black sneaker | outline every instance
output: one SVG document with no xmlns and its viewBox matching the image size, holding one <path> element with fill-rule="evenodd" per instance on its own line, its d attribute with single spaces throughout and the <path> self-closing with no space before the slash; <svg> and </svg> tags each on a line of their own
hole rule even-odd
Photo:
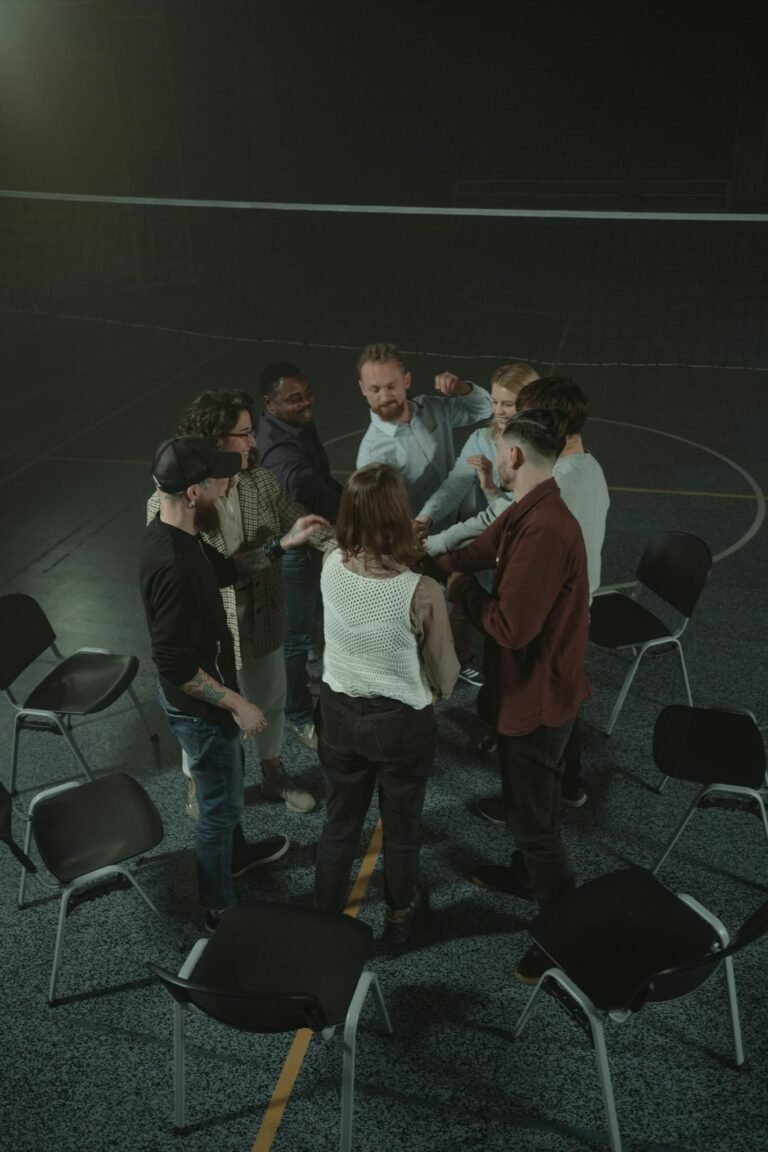
<svg viewBox="0 0 768 1152">
<path fill-rule="evenodd" d="M 459 675 L 459 679 L 469 684 L 479 688 L 484 686 L 484 677 L 482 673 L 478 668 L 471 664 L 466 664 L 460 668 Z"/>
<path fill-rule="evenodd" d="M 420 892 L 417 888 L 408 907 L 401 910 L 395 910 L 387 908 L 383 932 L 380 939 L 382 943 L 391 946 L 400 946 L 406 943 L 412 930 L 414 921 L 421 908 L 422 901 Z"/>
<path fill-rule="evenodd" d="M 507 807 L 501 797 L 490 797 L 478 801 L 476 805 L 476 810 L 479 815 L 489 823 L 497 827 L 505 827 L 507 823 L 508 815 Z"/>
<path fill-rule="evenodd" d="M 537 945 L 533 945 L 525 953 L 518 962 L 513 974 L 515 980 L 530 987 L 538 984 L 545 971 L 555 966 L 551 958 L 541 949 Z"/>
<path fill-rule="evenodd" d="M 495 732 L 489 732 L 477 741 L 476 747 L 479 752 L 484 753 L 491 753 L 497 751 L 497 736 Z"/>
<path fill-rule="evenodd" d="M 588 797 L 586 791 L 582 787 L 577 785 L 575 788 L 567 790 L 563 789 L 561 792 L 561 799 L 563 804 L 573 808 L 579 808 L 586 804 Z"/>
<path fill-rule="evenodd" d="M 206 935 L 213 935 L 219 925 L 223 912 L 218 910 L 206 909 L 204 913 L 203 927 Z"/>
<path fill-rule="evenodd" d="M 255 867 L 267 864 L 277 860 L 286 853 L 290 845 L 290 841 L 286 836 L 278 835 L 253 843 L 245 845 L 245 852 L 237 861 L 233 861 L 231 874 L 233 878 L 239 878 Z"/>
</svg>

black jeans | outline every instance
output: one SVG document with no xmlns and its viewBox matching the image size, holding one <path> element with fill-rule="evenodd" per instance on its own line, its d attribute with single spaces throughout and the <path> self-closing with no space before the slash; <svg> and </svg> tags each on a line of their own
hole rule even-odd
<svg viewBox="0 0 768 1152">
<path fill-rule="evenodd" d="M 511 867 L 523 885 L 530 888 L 540 904 L 556 898 L 574 886 L 574 880 L 560 828 L 561 782 L 564 765 L 564 753 L 573 725 L 572 721 L 555 728 L 542 726 L 523 736 L 498 736 L 498 749 L 504 792 L 509 811 L 508 822 L 517 850 L 512 854 Z"/>
<path fill-rule="evenodd" d="M 347 897 L 351 870 L 375 783 L 378 787 L 379 805 L 383 828 L 383 860 L 385 899 L 391 909 L 405 909 L 411 901 L 417 883 L 421 837 L 421 818 L 427 779 L 433 768 L 437 728 L 432 705 L 419 710 L 385 697 L 353 697 L 334 692 L 325 684 L 321 685 L 318 754 L 326 774 L 328 786 L 326 818 L 318 846 L 315 885 L 315 906 L 336 911 L 343 910 Z"/>
</svg>

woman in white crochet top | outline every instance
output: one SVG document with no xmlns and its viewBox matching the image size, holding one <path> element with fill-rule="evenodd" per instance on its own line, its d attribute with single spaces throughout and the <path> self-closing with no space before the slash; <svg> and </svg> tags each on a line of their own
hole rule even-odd
<svg viewBox="0 0 768 1152">
<path fill-rule="evenodd" d="M 384 885 L 387 908 L 383 939 L 391 944 L 405 943 L 421 900 L 417 885 L 421 831 L 420 821 L 427 780 L 433 769 L 436 731 L 433 702 L 451 694 L 459 669 L 451 636 L 443 592 L 438 583 L 409 569 L 423 554 L 414 529 L 404 484 L 399 474 L 387 464 L 370 464 L 353 474 L 343 492 L 336 528 L 338 547 L 326 555 L 321 582 L 325 627 L 324 673 L 320 699 L 319 754 L 328 782 L 327 814 L 318 849 L 315 888 L 316 906 L 341 911 L 346 903 L 352 865 L 373 791 L 377 784 L 383 831 Z"/>
</svg>

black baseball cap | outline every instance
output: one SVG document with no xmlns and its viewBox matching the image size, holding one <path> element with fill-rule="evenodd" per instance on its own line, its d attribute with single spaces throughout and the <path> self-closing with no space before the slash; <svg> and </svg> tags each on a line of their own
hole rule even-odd
<svg viewBox="0 0 768 1152">
<path fill-rule="evenodd" d="M 211 442 L 205 439 L 191 436 L 179 436 L 164 441 L 156 451 L 152 466 L 152 473 L 155 484 L 160 491 L 169 494 L 181 493 L 191 485 L 199 483 L 208 478 L 230 478 L 241 470 L 241 454 L 234 452 L 224 452 L 217 450 Z"/>
</svg>

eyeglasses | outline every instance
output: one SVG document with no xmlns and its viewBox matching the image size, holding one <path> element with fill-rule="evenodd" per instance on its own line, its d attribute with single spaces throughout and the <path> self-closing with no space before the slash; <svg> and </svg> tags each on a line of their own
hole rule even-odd
<svg viewBox="0 0 768 1152">
<path fill-rule="evenodd" d="M 256 430 L 252 427 L 248 429 L 240 432 L 231 432 L 226 435 L 245 439 L 253 438 L 254 440 L 256 436 Z"/>
</svg>

